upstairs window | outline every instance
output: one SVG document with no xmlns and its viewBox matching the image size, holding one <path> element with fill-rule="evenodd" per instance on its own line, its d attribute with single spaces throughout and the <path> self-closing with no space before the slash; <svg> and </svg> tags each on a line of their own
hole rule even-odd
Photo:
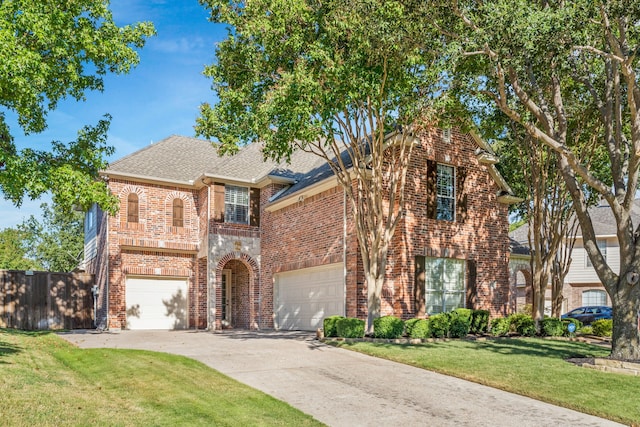
<svg viewBox="0 0 640 427">
<path fill-rule="evenodd" d="M 454 167 L 442 164 L 437 164 L 436 194 L 437 198 L 436 219 L 441 220 L 453 221 L 455 217 L 455 171 Z"/>
<path fill-rule="evenodd" d="M 127 222 L 132 223 L 139 223 L 139 204 L 138 195 L 135 193 L 129 193 L 127 201 Z"/>
<path fill-rule="evenodd" d="M 602 239 L 597 239 L 597 245 L 604 259 L 605 263 L 607 262 L 607 249 L 606 240 Z M 590 257 L 586 251 L 585 252 L 586 262 L 586 266 L 589 267 L 593 267 Z"/>
<path fill-rule="evenodd" d="M 226 223 L 249 224 L 249 189 L 246 187 L 227 185 L 225 187 L 225 213 L 224 217 Z"/>
<path fill-rule="evenodd" d="M 177 198 L 173 200 L 173 207 L 172 218 L 173 220 L 172 225 L 175 227 L 184 227 L 184 203 L 182 199 Z"/>
</svg>

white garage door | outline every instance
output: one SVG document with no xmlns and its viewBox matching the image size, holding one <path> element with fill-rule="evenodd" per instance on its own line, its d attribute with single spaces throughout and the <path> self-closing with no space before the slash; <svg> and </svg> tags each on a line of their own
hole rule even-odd
<svg viewBox="0 0 640 427">
<path fill-rule="evenodd" d="M 187 329 L 187 314 L 188 310 L 187 297 L 187 279 L 169 279 L 153 277 L 139 278 L 126 278 L 126 293 L 127 325 L 128 329 Z"/>
<path fill-rule="evenodd" d="M 286 330 L 308 330 L 312 331 L 322 327 L 323 318 L 333 315 L 344 315 L 345 304 L 344 295 L 343 263 L 320 267 L 304 269 L 277 274 L 275 280 L 274 299 L 275 325 L 277 329 Z"/>
</svg>

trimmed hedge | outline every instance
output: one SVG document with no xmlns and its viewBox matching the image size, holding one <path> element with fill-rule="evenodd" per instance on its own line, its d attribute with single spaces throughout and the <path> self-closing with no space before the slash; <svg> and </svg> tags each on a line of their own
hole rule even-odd
<svg viewBox="0 0 640 427">
<path fill-rule="evenodd" d="M 360 319 L 354 318 L 342 318 L 337 320 L 336 324 L 337 332 L 338 337 L 349 338 L 360 338 L 364 337 L 365 333 L 365 321 Z"/>
<path fill-rule="evenodd" d="M 511 318 L 505 317 L 501 318 L 496 318 L 492 320 L 491 325 L 491 334 L 495 336 L 504 336 L 508 334 L 511 326 L 510 319 Z"/>
<path fill-rule="evenodd" d="M 515 313 L 509 316 L 511 326 L 515 331 L 517 333 L 522 336 L 536 336 L 536 330 L 535 323 L 531 315 L 523 313 Z"/>
<path fill-rule="evenodd" d="M 336 323 L 339 319 L 344 319 L 344 316 L 337 315 L 333 315 L 328 317 L 323 320 L 323 329 L 325 337 L 337 337 L 338 335 Z"/>
<path fill-rule="evenodd" d="M 486 332 L 488 328 L 489 322 L 490 312 L 487 310 L 473 310 L 472 313 L 471 318 L 470 333 L 475 334 L 482 334 Z"/>
<path fill-rule="evenodd" d="M 404 321 L 394 316 L 385 316 L 374 319 L 374 337 L 377 338 L 392 339 L 396 339 L 401 337 L 404 331 L 405 326 Z"/>
<path fill-rule="evenodd" d="M 417 322 L 425 319 L 415 318 L 411 318 L 413 319 L 409 319 L 404 322 L 405 328 L 405 334 L 410 337 L 414 326 Z"/>
<path fill-rule="evenodd" d="M 469 332 L 470 328 L 471 318 L 471 309 L 456 309 L 450 313 L 449 318 L 449 336 L 453 338 L 459 338 L 466 337 Z"/>
<path fill-rule="evenodd" d="M 449 331 L 450 319 L 448 313 L 439 313 L 429 317 L 429 325 L 431 332 L 431 336 L 438 338 L 448 337 Z"/>
<path fill-rule="evenodd" d="M 593 329 L 593 334 L 600 337 L 611 337 L 612 335 L 613 323 L 613 319 L 601 319 L 593 322 L 591 325 Z"/>
<path fill-rule="evenodd" d="M 548 336 L 555 337 L 562 336 L 564 332 L 564 327 L 563 322 L 558 318 L 551 317 L 542 319 L 541 330 L 543 336 Z"/>
<path fill-rule="evenodd" d="M 431 336 L 430 324 L 428 320 L 424 319 L 416 319 L 417 321 L 413 323 L 413 325 L 410 332 L 409 337 L 415 339 L 423 339 L 430 338 Z"/>
</svg>

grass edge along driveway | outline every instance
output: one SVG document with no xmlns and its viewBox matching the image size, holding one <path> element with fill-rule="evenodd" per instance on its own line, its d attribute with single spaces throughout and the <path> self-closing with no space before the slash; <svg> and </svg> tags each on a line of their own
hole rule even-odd
<svg viewBox="0 0 640 427">
<path fill-rule="evenodd" d="M 115 349 L 80 349 L 51 333 L 0 329 L 0 388 L 2 395 L 0 402 L 0 419 L 3 425 L 14 426 L 104 425 L 119 426 L 151 425 L 158 426 L 194 425 L 241 426 L 318 426 L 320 422 L 285 403 L 223 375 L 201 363 L 186 357 L 148 351 Z"/>
<path fill-rule="evenodd" d="M 483 341 L 459 340 L 446 340 L 420 344 L 405 344 L 362 342 L 326 341 L 327 343 L 347 349 L 479 383 L 553 404 L 630 425 L 640 426 L 640 377 L 621 374 L 607 373 L 580 367 L 566 361 L 567 358 L 607 357 L 611 350 L 595 345 L 570 341 L 533 338 L 502 338 Z"/>
</svg>

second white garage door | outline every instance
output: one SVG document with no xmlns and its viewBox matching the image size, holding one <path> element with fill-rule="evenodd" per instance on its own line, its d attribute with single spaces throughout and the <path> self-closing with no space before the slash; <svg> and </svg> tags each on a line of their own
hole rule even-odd
<svg viewBox="0 0 640 427">
<path fill-rule="evenodd" d="M 275 328 L 283 330 L 308 330 L 312 331 L 322 327 L 323 318 L 333 315 L 344 315 L 345 306 L 343 268 L 343 263 L 320 267 L 304 269 L 277 274 L 275 278 L 274 300 Z"/>
<path fill-rule="evenodd" d="M 127 325 L 128 329 L 187 329 L 187 314 L 188 310 L 187 295 L 187 279 L 171 279 L 152 277 L 135 277 L 126 279 L 126 295 Z"/>
</svg>

